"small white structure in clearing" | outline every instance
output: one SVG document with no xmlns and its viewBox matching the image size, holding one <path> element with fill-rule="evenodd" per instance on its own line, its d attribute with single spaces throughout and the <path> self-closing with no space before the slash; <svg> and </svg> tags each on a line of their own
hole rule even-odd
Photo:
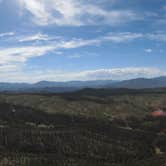
<svg viewBox="0 0 166 166">
<path fill-rule="evenodd" d="M 13 107 L 12 112 L 15 113 L 16 111 L 15 107 L 14 109 Z"/>
</svg>

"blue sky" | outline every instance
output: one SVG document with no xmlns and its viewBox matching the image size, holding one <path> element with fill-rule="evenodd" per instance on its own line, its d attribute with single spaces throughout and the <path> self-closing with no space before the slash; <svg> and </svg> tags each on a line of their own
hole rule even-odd
<svg viewBox="0 0 166 166">
<path fill-rule="evenodd" d="M 43 80 L 56 81 L 83 80 L 103 80 L 108 79 L 121 80 L 139 77 L 153 77 L 166 75 L 166 46 L 166 4 L 165 0 L 85 0 L 0 0 L 0 81 L 5 82 L 35 82 Z"/>
</svg>

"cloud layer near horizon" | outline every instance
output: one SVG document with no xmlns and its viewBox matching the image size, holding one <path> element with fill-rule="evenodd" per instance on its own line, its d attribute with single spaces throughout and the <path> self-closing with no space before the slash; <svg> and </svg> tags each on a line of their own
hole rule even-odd
<svg viewBox="0 0 166 166">
<path fill-rule="evenodd" d="M 10 72 L 4 68 L 2 68 L 3 72 L 0 73 L 1 81 L 4 82 L 26 82 L 33 83 L 44 80 L 51 81 L 69 81 L 74 80 L 78 81 L 78 80 L 82 81 L 91 80 L 124 80 L 143 77 L 150 78 L 161 76 L 166 76 L 166 72 L 155 68 L 138 68 L 134 67 L 126 68 L 122 68 L 104 69 L 92 70 L 78 71 L 72 72 L 66 71 L 46 70 L 36 70 L 34 71 L 30 70 L 27 72 L 25 72 L 21 70 L 16 69 L 13 72 L 14 66 L 9 66 L 11 67 L 11 71 Z M 8 77 L 6 77 L 6 73 L 8 73 Z M 0 69 L 1 71 L 1 66 Z"/>
</svg>

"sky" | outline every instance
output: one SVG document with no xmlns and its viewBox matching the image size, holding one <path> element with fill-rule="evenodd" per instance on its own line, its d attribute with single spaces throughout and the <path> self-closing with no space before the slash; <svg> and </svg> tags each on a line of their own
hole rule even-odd
<svg viewBox="0 0 166 166">
<path fill-rule="evenodd" d="M 122 80 L 143 77 L 148 78 L 162 76 L 166 75 L 166 0 L 0 0 L 0 82 L 29 82 L 31 83 L 44 80 L 53 81 L 88 80 Z"/>
</svg>

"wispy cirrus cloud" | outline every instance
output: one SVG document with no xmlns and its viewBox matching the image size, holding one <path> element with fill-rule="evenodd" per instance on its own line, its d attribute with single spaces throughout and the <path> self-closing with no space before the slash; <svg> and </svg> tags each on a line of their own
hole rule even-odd
<svg viewBox="0 0 166 166">
<path fill-rule="evenodd" d="M 13 81 L 22 82 L 36 82 L 42 80 L 58 81 L 81 80 L 113 79 L 118 80 L 123 79 L 127 79 L 139 77 L 153 77 L 162 75 L 166 75 L 166 72 L 160 70 L 156 68 L 136 67 L 117 68 L 107 69 L 88 70 L 80 71 L 75 71 L 71 72 L 67 71 L 45 70 L 34 70 L 24 71 L 24 64 L 26 64 L 26 61 L 34 57 L 44 56 L 49 53 L 60 52 L 60 55 L 64 54 L 60 51 L 71 49 L 88 46 L 97 46 L 105 42 L 120 43 L 124 43 L 134 41 L 140 39 L 145 38 L 149 40 L 159 40 L 161 36 L 154 34 L 148 34 L 125 32 L 119 33 L 110 33 L 103 36 L 92 39 L 81 39 L 73 38 L 69 40 L 64 39 L 63 37 L 59 37 L 58 40 L 52 40 L 57 37 L 55 37 L 40 33 L 27 35 L 23 36 L 23 35 L 16 37 L 20 40 L 16 41 L 23 43 L 14 47 L 13 46 L 9 46 L 5 48 L 0 48 L 0 71 L 1 69 L 0 77 L 2 81 L 6 81 L 15 82 Z M 46 42 L 33 45 L 37 40 L 45 41 Z M 71 58 L 78 58 L 83 55 L 78 54 L 76 55 L 71 56 Z M 149 52 L 152 50 L 148 49 L 145 51 Z M 27 44 L 24 42 L 29 42 L 32 44 Z M 4 76 L 8 75 L 8 79 Z M 12 39 L 15 40 L 15 35 Z"/>
<path fill-rule="evenodd" d="M 38 33 L 36 34 L 25 36 L 23 36 L 19 38 L 19 42 L 27 42 L 40 41 L 46 41 L 50 40 L 49 36 L 44 34 Z"/>
<path fill-rule="evenodd" d="M 131 41 L 142 38 L 145 36 L 141 33 L 136 33 L 126 32 L 122 32 L 120 33 L 111 33 L 104 37 L 104 39 L 112 42 L 119 43 L 124 42 Z"/>
<path fill-rule="evenodd" d="M 0 49 L 0 64 L 7 64 L 21 62 L 19 63 L 23 62 L 26 62 L 27 59 L 34 57 L 41 56 L 45 54 L 49 51 L 53 50 L 55 48 L 52 46 L 26 46 L 22 47 L 16 47 L 4 48 Z"/>
<path fill-rule="evenodd" d="M 16 0 L 20 7 L 24 14 L 24 12 L 28 12 L 31 16 L 30 16 L 33 22 L 38 25 L 45 25 L 54 24 L 62 26 L 71 25 L 69 26 L 91 25 L 105 24 L 108 25 L 115 25 L 142 19 L 140 15 L 131 10 L 119 9 L 113 9 L 109 10 L 104 8 L 105 7 L 101 7 L 101 0 L 99 6 L 98 3 L 93 3 L 89 1 L 75 0 L 47 0 L 49 1 L 41 0 L 42 1 L 34 0 Z"/>
<path fill-rule="evenodd" d="M 74 48 L 83 46 L 96 44 L 97 45 L 103 42 L 122 43 L 131 42 L 139 39 L 150 40 L 154 40 L 162 42 L 166 42 L 166 32 L 158 32 L 150 33 L 124 32 L 120 32 L 114 33 L 116 32 L 110 32 L 112 33 L 105 34 L 105 35 L 94 38 L 89 39 L 77 38 L 65 39 L 65 37 L 59 36 L 51 36 L 46 34 L 40 33 L 35 33 L 35 34 L 15 36 L 13 39 L 17 41 L 15 42 L 28 42 L 32 44 L 37 41 L 45 41 L 46 44 L 47 42 L 55 44 L 54 42 L 56 41 L 60 43 L 60 45 L 63 44 L 64 48 L 70 48 L 74 47 Z M 6 37 L 15 35 L 12 32 L 10 33 L 11 32 L 2 34 L 2 36 L 6 36 Z M 0 36 L 1 38 L 1 33 Z"/>
<path fill-rule="evenodd" d="M 0 33 L 0 38 L 4 37 L 11 36 L 15 35 L 15 32 L 7 32 L 5 33 Z"/>
<path fill-rule="evenodd" d="M 166 33 L 164 32 L 160 33 L 156 33 L 148 34 L 146 35 L 148 39 L 153 40 L 164 42 L 166 42 Z"/>
<path fill-rule="evenodd" d="M 13 63 L 17 62 L 24 63 L 29 59 L 35 57 L 43 56 L 52 51 L 54 51 L 64 49 L 72 49 L 85 46 L 92 45 L 100 43 L 100 40 L 88 40 L 76 39 L 72 39 L 74 40 L 64 41 L 60 41 L 56 42 L 48 43 L 42 45 L 38 45 L 28 46 L 30 45 L 18 46 L 14 47 L 0 48 L 0 64 L 4 64 Z"/>
<path fill-rule="evenodd" d="M 121 43 L 138 39 L 142 37 L 142 34 L 130 33 L 131 32 L 126 32 L 124 33 L 113 33 L 100 37 L 93 39 L 80 39 L 75 38 L 68 40 L 66 40 L 62 38 L 58 38 L 51 36 L 49 36 L 45 34 L 39 33 L 27 36 L 15 37 L 13 39 L 17 45 L 15 46 L 16 47 L 8 45 L 10 46 L 4 48 L 0 48 L 0 64 L 2 64 L 12 62 L 25 62 L 29 59 L 34 57 L 43 56 L 49 52 L 52 51 L 56 51 L 64 49 L 72 49 L 81 47 L 92 46 L 98 46 L 104 42 L 110 42 Z M 30 42 L 30 45 L 19 45 L 19 42 Z M 37 41 L 45 41 L 44 43 L 34 44 L 33 43 Z M 16 38 L 19 40 L 17 41 Z"/>
<path fill-rule="evenodd" d="M 84 39 L 74 38 L 68 39 L 68 40 L 62 37 L 50 36 L 49 35 L 40 33 L 27 35 L 16 36 L 12 37 L 16 44 L 16 46 L 10 45 L 6 47 L 1 47 L 0 50 L 0 62 L 1 68 L 5 68 L 7 71 L 7 68 L 15 70 L 13 69 L 16 67 L 20 68 L 19 67 L 26 63 L 29 59 L 36 57 L 44 56 L 48 54 L 48 53 L 52 53 L 52 55 L 56 54 L 61 56 L 62 55 L 64 50 L 74 49 L 77 48 L 89 46 L 99 46 L 104 43 L 107 42 L 111 42 L 116 44 L 121 43 L 131 42 L 143 38 L 149 40 L 159 40 L 166 41 L 164 40 L 164 36 L 158 33 L 159 34 L 147 34 L 137 33 L 125 32 L 121 32 L 119 33 L 110 33 L 103 36 L 90 39 Z M 127 72 L 131 75 L 134 76 L 132 72 L 132 68 L 125 68 L 125 70 L 120 69 L 112 70 L 114 69 L 108 70 L 101 70 L 93 71 L 91 76 L 91 72 L 87 72 L 87 71 L 84 73 L 86 76 L 89 75 L 89 78 L 95 78 L 97 79 L 99 75 L 103 75 L 103 79 L 108 77 L 111 72 L 111 76 L 113 76 L 115 72 L 116 74 L 116 78 L 119 72 L 119 77 L 119 79 L 122 75 L 120 73 L 125 72 L 123 73 Z M 159 75 L 160 71 L 149 69 L 144 68 L 139 69 L 135 68 L 133 70 L 136 76 L 139 76 L 140 73 L 143 77 L 143 72 L 145 75 L 145 77 L 147 73 L 149 73 L 147 76 L 151 76 L 150 75 L 150 71 L 153 76 L 153 74 L 158 72 Z M 79 58 L 83 56 L 82 54 L 74 54 L 69 56 L 67 56 L 71 59 L 75 58 Z M 144 51 L 149 53 L 153 50 L 149 48 L 144 50 Z M 44 41 L 44 43 L 36 43 L 36 41 Z M 80 74 L 82 74 L 83 75 L 82 71 Z M 16 38 L 19 40 L 15 40 Z M 28 44 L 25 42 L 29 42 Z"/>
</svg>

